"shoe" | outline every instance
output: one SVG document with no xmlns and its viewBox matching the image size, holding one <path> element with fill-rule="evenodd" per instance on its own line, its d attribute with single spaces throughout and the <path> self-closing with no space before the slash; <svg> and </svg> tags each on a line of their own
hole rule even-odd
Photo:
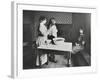
<svg viewBox="0 0 100 80">
<path fill-rule="evenodd" d="M 47 65 L 48 65 L 48 62 L 44 63 Z"/>
<path fill-rule="evenodd" d="M 57 60 L 54 60 L 54 63 L 57 63 Z"/>
<path fill-rule="evenodd" d="M 51 62 L 57 63 L 57 60 L 51 60 Z"/>
</svg>

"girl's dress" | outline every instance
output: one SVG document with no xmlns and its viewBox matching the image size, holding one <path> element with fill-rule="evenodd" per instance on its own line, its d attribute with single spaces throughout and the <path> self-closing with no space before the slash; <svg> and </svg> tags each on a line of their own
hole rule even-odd
<svg viewBox="0 0 100 80">
<path fill-rule="evenodd" d="M 57 37 L 57 33 L 58 31 L 56 27 L 56 25 L 52 25 L 52 27 L 51 25 L 48 31 L 50 36 L 51 35 L 55 37 Z"/>
<path fill-rule="evenodd" d="M 45 25 L 41 23 L 40 22 L 39 31 L 39 35 L 36 41 L 36 44 L 39 46 L 47 44 L 45 42 L 47 39 L 47 29 Z M 40 56 L 41 64 L 41 65 L 45 64 L 47 61 L 47 54 L 44 54 L 44 53 Z M 39 56 L 37 54 L 36 65 L 39 66 Z"/>
</svg>

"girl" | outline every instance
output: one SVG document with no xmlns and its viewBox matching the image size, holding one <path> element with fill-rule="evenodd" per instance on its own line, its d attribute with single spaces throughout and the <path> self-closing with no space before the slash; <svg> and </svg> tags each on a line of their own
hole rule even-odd
<svg viewBox="0 0 100 80">
<path fill-rule="evenodd" d="M 42 16 L 42 18 L 41 16 L 39 20 L 40 24 L 39 22 L 38 33 L 38 38 L 36 42 L 36 44 L 39 46 L 47 44 L 45 43 L 47 39 L 47 29 L 46 25 L 45 25 L 47 21 L 46 17 Z M 40 57 L 41 64 L 45 64 L 47 61 L 47 54 L 42 54 Z M 36 65 L 39 66 L 39 56 L 37 55 Z"/>
<path fill-rule="evenodd" d="M 56 27 L 56 23 L 55 18 L 51 18 L 48 25 L 48 30 L 49 28 L 48 32 L 49 34 L 48 35 L 49 39 L 50 37 L 55 38 L 57 37 L 57 33 L 58 31 Z"/>
<path fill-rule="evenodd" d="M 48 25 L 48 31 L 49 35 L 48 33 L 48 39 L 51 39 L 52 43 L 53 44 L 54 44 L 53 39 L 54 38 L 58 37 L 57 36 L 57 33 L 58 31 L 56 27 L 56 23 L 55 18 L 51 18 Z M 50 57 L 50 61 L 55 62 L 56 64 L 57 60 L 56 62 L 54 54 L 51 54 Z"/>
<path fill-rule="evenodd" d="M 77 46 L 77 44 L 81 46 L 85 46 L 84 33 L 83 29 L 81 27 L 79 30 L 80 36 L 79 34 L 78 40 L 76 44 Z"/>
</svg>

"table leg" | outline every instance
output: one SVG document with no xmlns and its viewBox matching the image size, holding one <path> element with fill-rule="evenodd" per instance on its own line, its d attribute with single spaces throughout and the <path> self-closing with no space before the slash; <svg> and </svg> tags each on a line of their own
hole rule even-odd
<svg viewBox="0 0 100 80">
<path fill-rule="evenodd" d="M 47 54 L 47 60 L 46 65 L 48 65 L 49 59 L 49 54 Z"/>
<path fill-rule="evenodd" d="M 69 52 L 68 59 L 67 58 L 68 62 L 67 66 L 70 67 L 71 65 L 71 52 Z"/>
<path fill-rule="evenodd" d="M 41 69 L 41 52 L 40 54 L 38 50 L 39 60 L 39 66 Z"/>
</svg>

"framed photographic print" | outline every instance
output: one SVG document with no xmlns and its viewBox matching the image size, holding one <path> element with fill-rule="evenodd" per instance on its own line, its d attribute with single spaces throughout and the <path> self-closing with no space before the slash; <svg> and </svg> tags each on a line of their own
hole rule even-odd
<svg viewBox="0 0 100 80">
<path fill-rule="evenodd" d="M 82 7 L 67 6 L 51 5 L 44 5 L 27 3 L 23 3 L 13 2 L 12 5 L 12 55 L 11 53 L 12 59 L 12 69 L 11 73 L 12 77 L 16 78 L 19 77 L 26 77 L 47 76 L 67 74 L 74 73 L 86 73 L 95 72 L 96 70 L 96 58 L 95 45 L 95 41 L 93 41 L 93 37 L 95 36 L 96 20 L 96 8 Z"/>
</svg>

